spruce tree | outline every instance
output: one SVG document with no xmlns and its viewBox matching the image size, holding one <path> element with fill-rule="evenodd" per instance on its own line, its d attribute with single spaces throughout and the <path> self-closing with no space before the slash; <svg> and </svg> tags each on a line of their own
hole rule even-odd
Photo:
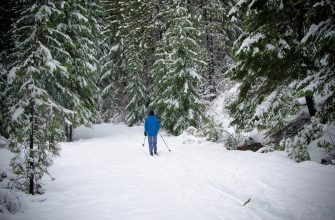
<svg viewBox="0 0 335 220">
<path fill-rule="evenodd" d="M 144 71 L 144 60 L 142 56 L 145 41 L 144 40 L 144 35 L 142 34 L 146 28 L 144 22 L 148 13 L 145 9 L 146 9 L 146 2 L 133 1 L 128 1 L 124 8 L 128 10 L 127 11 L 124 21 L 126 25 L 127 33 L 127 37 L 125 41 L 125 69 L 128 81 L 126 89 L 129 99 L 127 107 L 126 105 L 127 112 L 127 116 L 126 120 L 128 125 L 132 125 L 143 121 L 143 120 L 146 115 L 146 90 L 145 81 L 146 77 Z M 138 10 L 134 10 L 135 7 Z"/>
<path fill-rule="evenodd" d="M 149 71 L 154 62 L 155 57 L 153 56 L 157 43 L 160 39 L 162 34 L 160 16 L 160 12 L 165 2 L 163 1 L 152 1 L 147 0 L 139 2 L 133 1 L 129 8 L 137 8 L 137 10 L 130 13 L 130 16 L 125 21 L 128 27 L 127 48 L 125 51 L 126 65 L 128 72 L 127 74 L 129 79 L 127 90 L 130 96 L 130 100 L 127 107 L 128 115 L 128 123 L 130 124 L 142 122 L 146 116 L 147 108 L 152 98 L 151 95 L 151 88 L 153 83 L 151 75 Z"/>
<path fill-rule="evenodd" d="M 299 95 L 313 95 L 318 98 L 315 99 L 317 107 L 318 116 L 322 118 L 324 123 L 330 121 L 334 121 L 335 117 L 335 71 L 335 34 L 333 34 L 335 31 L 335 1 L 315 1 L 309 0 L 309 7 L 305 7 L 306 23 L 305 27 L 307 31 L 305 35 L 301 41 L 303 50 L 306 55 L 311 67 L 307 73 L 307 77 L 297 85 L 297 90 Z"/>
<path fill-rule="evenodd" d="M 64 138 L 63 126 L 63 121 L 64 115 L 72 113 L 54 100 L 52 96 L 52 90 L 57 82 L 58 75 L 64 74 L 67 70 L 59 61 L 54 59 L 49 47 L 55 44 L 52 34 L 56 32 L 54 20 L 61 12 L 56 7 L 54 3 L 50 1 L 39 0 L 30 5 L 26 2 L 28 6 L 21 11 L 21 16 L 14 24 L 11 34 L 14 43 L 14 47 L 11 53 L 11 68 L 6 77 L 8 84 L 8 107 L 11 121 L 10 124 L 10 131 L 11 151 L 18 153 L 11 163 L 14 173 L 24 177 L 24 185 L 32 195 L 40 191 L 40 187 L 39 182 L 44 173 L 48 173 L 47 167 L 51 165 L 53 157 L 58 154 L 59 149 L 56 143 Z"/>
<path fill-rule="evenodd" d="M 6 79 L 10 61 L 10 56 L 9 56 L 11 48 L 13 47 L 13 43 L 10 36 L 10 31 L 14 22 L 20 17 L 20 11 L 26 7 L 30 3 L 25 0 L 16 1 L 12 0 L 2 2 L 0 6 L 0 134 L 8 139 L 10 122 L 9 118 L 8 101 L 8 92 L 7 87 L 8 89 L 7 79 Z"/>
<path fill-rule="evenodd" d="M 96 92 L 92 95 L 95 102 L 93 120 L 94 123 L 100 123 L 102 120 L 101 113 L 102 103 L 103 105 L 102 96 L 102 90 L 100 84 L 100 79 L 102 74 L 102 70 L 103 64 L 101 61 L 105 54 L 104 46 L 104 40 L 106 37 L 106 32 L 104 32 L 106 19 L 105 18 L 105 9 L 102 1 L 98 0 L 89 0 L 89 9 L 90 15 L 92 22 L 92 28 L 93 40 L 95 47 L 95 53 L 96 75 L 94 81 Z"/>
<path fill-rule="evenodd" d="M 101 70 L 101 75 L 99 83 L 102 91 L 101 116 L 103 120 L 107 120 L 120 114 L 125 108 L 127 100 L 125 96 L 126 79 L 125 74 L 124 56 L 125 40 L 127 33 L 124 22 L 125 12 L 125 6 L 121 0 L 112 0 L 110 1 L 102 1 L 102 4 L 105 9 L 104 13 L 105 27 L 103 31 L 104 38 L 100 46 L 102 53 L 100 60 Z"/>
<path fill-rule="evenodd" d="M 219 93 L 221 91 L 226 89 L 227 80 L 224 74 L 229 67 L 234 63 L 232 56 L 231 49 L 233 43 L 237 38 L 240 33 L 236 25 L 229 22 L 228 13 L 229 9 L 233 6 L 233 1 L 209 0 L 200 0 L 193 3 L 198 8 L 194 11 L 201 16 L 202 44 L 202 50 L 205 55 L 204 58 L 207 64 L 201 71 L 201 74 L 205 80 L 203 85 L 204 91 L 203 91 L 205 99 L 209 101 L 213 100 Z M 228 84 L 233 84 L 232 82 L 228 82 Z"/>
<path fill-rule="evenodd" d="M 310 77 L 314 73 L 313 60 L 307 56 L 302 42 L 306 33 L 304 27 L 308 23 L 307 20 L 308 15 L 306 11 L 310 10 L 317 1 L 248 1 L 239 1 L 230 12 L 230 17 L 234 20 L 238 20 L 242 23 L 243 33 L 236 42 L 235 49 L 235 56 L 238 64 L 231 71 L 231 78 L 241 82 L 240 92 L 238 100 L 230 106 L 230 111 L 234 119 L 233 124 L 237 125 L 238 129 L 252 130 L 255 127 L 262 129 L 277 129 L 285 124 L 284 120 L 288 115 L 297 113 L 301 108 L 297 98 L 302 97 L 306 100 L 307 108 L 312 117 L 315 113 L 314 98 L 315 92 L 308 89 L 299 89 L 301 83 Z"/>
<path fill-rule="evenodd" d="M 142 122 L 146 115 L 146 98 L 147 100 L 146 94 L 146 90 L 145 83 L 143 75 L 144 75 L 142 67 L 143 65 L 139 53 L 137 53 L 138 49 L 133 45 L 128 48 L 130 53 L 127 57 L 127 63 L 126 61 L 129 82 L 126 88 L 128 94 L 130 99 L 128 105 L 126 106 L 127 112 L 127 124 L 131 126 L 137 123 Z"/>
<path fill-rule="evenodd" d="M 96 107 L 94 97 L 99 91 L 97 86 L 98 78 L 98 45 L 97 45 L 95 29 L 96 21 L 90 11 L 92 6 L 91 1 L 86 0 L 80 1 L 81 2 L 70 0 L 65 2 L 61 2 L 60 7 L 62 11 L 62 17 L 58 26 L 60 31 L 70 38 L 63 44 L 65 47 L 65 53 L 67 54 L 67 58 L 63 57 L 67 64 L 69 76 L 63 87 L 68 88 L 75 96 L 68 96 L 62 99 L 65 107 L 75 112 L 71 117 L 66 118 L 66 121 L 70 128 L 83 124 L 89 125 L 94 119 Z"/>
<path fill-rule="evenodd" d="M 199 53 L 200 37 L 200 32 L 197 28 L 198 19 L 196 15 L 190 13 L 188 6 L 186 1 L 176 0 L 168 2 L 171 4 L 163 13 L 168 23 L 167 25 L 168 29 L 164 34 L 155 54 L 157 59 L 153 67 L 152 72 L 155 82 L 153 90 L 153 101 L 150 105 L 159 112 L 157 113 L 161 118 L 161 125 L 173 134 L 180 134 L 182 131 L 190 126 L 199 127 L 203 117 L 203 111 L 204 107 L 200 95 L 199 86 L 202 79 L 198 72 L 199 67 L 205 64 Z"/>
</svg>

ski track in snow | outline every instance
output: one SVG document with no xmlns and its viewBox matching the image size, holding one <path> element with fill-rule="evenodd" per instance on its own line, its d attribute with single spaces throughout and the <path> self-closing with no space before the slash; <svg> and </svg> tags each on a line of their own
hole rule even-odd
<svg viewBox="0 0 335 220">
<path fill-rule="evenodd" d="M 309 220 L 335 220 L 335 166 L 325 166 L 312 162 L 306 162 L 298 164 L 287 158 L 285 152 L 276 152 L 264 154 L 250 152 L 228 151 L 219 144 L 205 142 L 198 144 L 183 144 L 180 138 L 162 134 L 172 151 L 167 150 L 162 139 L 158 136 L 158 146 L 159 156 L 150 157 L 147 145 L 143 148 L 143 127 L 130 127 L 123 125 L 100 124 L 90 128 L 80 128 L 75 131 L 75 142 L 61 144 L 62 149 L 60 157 L 56 158 L 49 172 L 57 179 L 53 182 L 46 176 L 43 181 L 46 194 L 34 196 L 21 195 L 22 205 L 22 212 L 8 217 L 8 219 L 29 220 L 40 220 L 133 219 L 218 219 L 231 220 L 240 219 L 289 220 L 294 219 Z M 244 206 L 242 205 L 250 198 L 250 202 Z"/>
</svg>

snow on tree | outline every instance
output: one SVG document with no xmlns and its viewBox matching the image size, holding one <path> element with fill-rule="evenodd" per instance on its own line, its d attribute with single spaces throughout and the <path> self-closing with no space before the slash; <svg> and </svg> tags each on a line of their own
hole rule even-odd
<svg viewBox="0 0 335 220">
<path fill-rule="evenodd" d="M 96 91 L 93 95 L 93 98 L 95 101 L 93 121 L 95 123 L 101 122 L 101 116 L 100 112 L 102 104 L 102 90 L 99 84 L 102 71 L 102 65 L 101 61 L 104 54 L 104 49 L 103 42 L 106 36 L 104 35 L 107 34 L 103 32 L 105 23 L 105 11 L 101 0 L 90 0 L 88 4 L 88 8 L 90 13 L 91 21 L 91 25 L 93 41 L 95 46 L 96 77 L 94 78 L 94 82 Z"/>
<path fill-rule="evenodd" d="M 255 128 L 276 130 L 281 128 L 287 123 L 286 119 L 291 115 L 298 115 L 302 109 L 309 112 L 310 116 L 321 116 L 326 114 L 330 117 L 324 117 L 324 123 L 334 119 L 333 114 L 328 114 L 332 111 L 335 102 L 334 97 L 334 50 L 333 46 L 334 38 L 334 4 L 329 1 L 319 1 L 315 0 L 305 1 L 268 1 L 264 2 L 258 1 L 240 0 L 231 10 L 229 14 L 233 20 L 240 20 L 243 25 L 243 33 L 236 42 L 235 47 L 236 66 L 231 69 L 230 73 L 232 78 L 242 83 L 238 100 L 230 106 L 230 111 L 234 119 L 233 124 L 237 125 L 237 129 L 251 130 Z M 294 140 L 292 152 L 299 157 L 299 161 L 306 160 L 310 157 L 305 154 L 307 142 L 303 141 L 305 137 L 302 130 Z M 291 157 L 296 159 L 296 155 Z"/>
<path fill-rule="evenodd" d="M 264 2 L 243 0 L 238 2 L 230 12 L 230 16 L 235 20 L 238 18 L 242 21 L 244 32 L 236 42 L 235 49 L 235 55 L 238 62 L 236 66 L 231 69 L 231 77 L 236 80 L 242 83 L 240 90 L 239 98 L 234 104 L 230 106 L 231 113 L 234 118 L 233 124 L 236 124 L 239 129 L 251 130 L 255 127 L 262 129 L 269 129 L 278 128 L 286 122 L 282 121 L 289 115 L 298 113 L 301 107 L 297 99 L 301 97 L 305 97 L 306 103 L 311 116 L 315 115 L 315 107 L 313 103 L 315 98 L 315 92 L 301 89 L 301 84 L 310 78 L 314 71 L 314 67 L 304 51 L 304 46 L 302 42 L 305 33 L 303 28 L 307 23 L 305 10 L 311 10 L 311 5 L 302 1 L 274 1 Z"/>
<path fill-rule="evenodd" d="M 314 95 L 318 114 L 323 120 L 323 122 L 334 121 L 335 119 L 335 60 L 335 5 L 334 1 L 322 1 L 309 1 L 310 7 L 306 8 L 306 17 L 307 22 L 306 27 L 307 31 L 301 42 L 303 46 L 304 52 L 308 58 L 311 68 L 307 73 L 307 77 L 297 85 L 298 93 L 302 95 L 305 94 Z"/>
<path fill-rule="evenodd" d="M 125 74 L 124 56 L 125 40 L 127 32 L 125 28 L 124 20 L 125 14 L 125 7 L 122 1 L 116 0 L 110 1 L 102 1 L 102 4 L 105 9 L 104 12 L 104 21 L 105 27 L 102 33 L 104 37 L 100 46 L 102 51 L 102 55 L 100 59 L 101 73 L 99 84 L 102 90 L 102 101 L 100 109 L 101 113 L 100 113 L 103 120 L 107 120 L 120 114 L 124 109 L 126 105 L 125 90 L 126 79 Z"/>
<path fill-rule="evenodd" d="M 243 23 L 244 32 L 236 42 L 235 49 L 235 53 L 238 63 L 232 69 L 232 78 L 242 83 L 239 95 L 239 99 L 231 105 L 231 113 L 234 119 L 233 122 L 240 129 L 252 130 L 255 126 L 262 129 L 267 117 L 266 113 L 268 113 L 277 94 L 270 94 L 278 88 L 285 88 L 292 79 L 289 71 L 295 72 L 288 62 L 295 54 L 288 53 L 293 46 L 289 45 L 295 37 L 289 20 L 285 19 L 284 10 L 280 8 L 279 1 L 273 1 L 264 3 L 260 3 L 253 7 L 254 2 L 248 1 L 239 1 L 230 12 L 230 16 L 238 16 Z M 289 112 L 291 105 L 288 105 L 289 109 L 285 109 L 278 113 L 282 115 L 289 113 Z M 266 125 L 270 126 L 275 123 L 271 122 Z M 280 87 L 281 83 L 285 86 Z"/>
<path fill-rule="evenodd" d="M 57 81 L 58 75 L 66 74 L 66 69 L 58 60 L 54 59 L 49 47 L 55 45 L 56 41 L 54 41 L 52 34 L 57 31 L 53 19 L 61 13 L 52 1 L 44 1 L 40 0 L 22 10 L 21 16 L 14 24 L 11 35 L 15 46 L 12 51 L 10 69 L 6 77 L 8 85 L 8 106 L 11 117 L 11 122 L 9 131 L 11 144 L 10 149 L 18 154 L 11 163 L 14 172 L 24 178 L 23 188 L 29 190 L 29 193 L 34 194 L 41 191 L 39 182 L 44 174 L 49 172 L 47 168 L 52 164 L 52 158 L 58 154 L 59 149 L 57 143 L 64 138 L 63 126 L 64 120 L 64 115 L 73 113 L 55 101 L 51 95 Z"/>
<path fill-rule="evenodd" d="M 6 79 L 10 61 L 10 56 L 9 56 L 11 48 L 13 47 L 13 43 L 11 37 L 10 31 L 14 22 L 20 17 L 20 13 L 22 9 L 23 9 L 29 5 L 29 1 L 21 1 L 20 4 L 12 0 L 3 2 L 0 6 L 0 94 L 0 135 L 4 136 L 4 137 L 8 138 L 8 129 L 10 125 L 10 120 L 8 107 L 8 96 L 7 92 L 8 84 Z"/>
<path fill-rule="evenodd" d="M 127 107 L 126 105 L 127 115 L 126 122 L 131 126 L 134 124 L 142 122 L 146 116 L 147 109 L 146 108 L 146 76 L 144 70 L 144 65 L 145 61 L 142 57 L 143 52 L 142 51 L 144 47 L 143 43 L 145 43 L 143 33 L 146 28 L 146 24 L 145 22 L 148 11 L 145 10 L 146 2 L 132 1 L 128 1 L 126 7 L 128 13 L 126 15 L 124 20 L 126 27 L 127 33 L 127 37 L 125 41 L 125 69 L 127 77 L 127 85 L 126 89 L 129 100 Z M 135 8 L 138 10 L 133 10 Z"/>
<path fill-rule="evenodd" d="M 101 81 L 104 97 L 103 111 L 107 119 L 120 111 L 126 110 L 126 122 L 131 125 L 142 122 L 146 115 L 148 99 L 147 96 L 147 89 L 150 85 L 149 79 L 150 79 L 149 69 L 154 61 L 153 51 L 157 40 L 156 19 L 159 5 L 157 1 L 111 1 L 104 3 L 108 10 L 106 11 L 108 23 L 106 30 L 107 36 L 104 42 L 105 54 L 102 59 L 103 64 Z"/>
<path fill-rule="evenodd" d="M 286 139 L 283 139 L 280 143 L 280 144 L 288 153 L 289 157 L 297 162 L 301 162 L 303 161 L 310 160 L 310 156 L 308 152 L 308 145 L 313 141 L 319 139 L 318 141 L 318 147 L 328 148 L 328 143 L 324 142 L 320 139 L 318 138 L 322 137 L 323 134 L 326 127 L 325 125 L 321 124 L 319 119 L 314 117 L 312 117 L 311 122 L 309 125 L 304 126 L 304 129 L 298 133 L 295 137 Z"/>
<path fill-rule="evenodd" d="M 236 24 L 229 21 L 228 15 L 228 11 L 233 5 L 233 1 L 208 0 L 204 1 L 198 1 L 197 5 L 196 13 L 201 14 L 201 21 L 200 23 L 202 31 L 202 50 L 205 55 L 205 60 L 208 64 L 201 71 L 201 75 L 205 78 L 203 87 L 205 99 L 211 101 L 221 92 L 227 89 L 223 84 L 228 84 L 224 74 L 234 62 L 232 58 L 231 48 L 233 43 L 237 38 L 239 34 L 239 29 Z M 229 83 L 233 85 L 233 82 Z"/>
<path fill-rule="evenodd" d="M 128 84 L 126 88 L 128 94 L 130 99 L 128 104 L 126 107 L 127 111 L 127 115 L 126 122 L 131 126 L 137 123 L 142 122 L 146 115 L 146 90 L 145 81 L 143 75 L 143 64 L 139 52 L 140 48 L 133 43 L 129 45 L 126 51 L 127 56 L 126 63 L 126 69 L 128 77 Z"/>
<path fill-rule="evenodd" d="M 146 105 L 146 91 L 145 82 L 143 78 L 142 68 L 141 60 L 138 53 L 134 52 L 129 55 L 126 63 L 128 67 L 127 67 L 129 83 L 126 88 L 128 94 L 130 98 L 128 105 L 126 106 L 127 112 L 127 117 L 126 122 L 131 126 L 138 123 L 142 122 L 146 115 L 147 110 Z M 130 47 L 129 50 L 136 50 L 135 48 Z"/>
<path fill-rule="evenodd" d="M 60 8 L 63 12 L 61 22 L 58 26 L 59 30 L 70 37 L 65 45 L 65 51 L 69 57 L 65 59 L 68 66 L 69 76 L 68 80 L 65 83 L 64 87 L 69 88 L 74 95 L 63 99 L 64 106 L 72 110 L 77 113 L 73 117 L 67 118 L 67 123 L 72 126 L 77 126 L 81 124 L 90 124 L 94 119 L 96 107 L 95 96 L 98 94 L 99 90 L 97 86 L 98 78 L 98 44 L 95 31 L 96 20 L 95 19 L 90 11 L 92 6 L 88 0 L 78 2 L 73 0 L 60 2 Z"/>
<path fill-rule="evenodd" d="M 153 91 L 151 96 L 153 100 L 150 106 L 157 110 L 162 126 L 170 132 L 174 134 L 179 134 L 184 130 L 190 126 L 199 127 L 203 117 L 203 112 L 204 106 L 200 96 L 199 86 L 201 82 L 202 78 L 197 71 L 201 65 L 206 65 L 199 53 L 200 37 L 201 33 L 197 28 L 198 19 L 196 15 L 190 13 L 187 7 L 186 1 L 175 0 L 170 2 L 171 4 L 165 13 L 164 13 L 168 22 L 167 26 L 168 28 L 159 44 L 158 48 L 156 48 L 156 61 L 153 66 L 152 71 L 154 79 L 154 83 Z"/>
</svg>

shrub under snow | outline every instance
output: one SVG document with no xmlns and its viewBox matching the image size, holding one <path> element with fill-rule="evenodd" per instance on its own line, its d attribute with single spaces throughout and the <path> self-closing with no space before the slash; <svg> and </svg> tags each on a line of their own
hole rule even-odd
<svg viewBox="0 0 335 220">
<path fill-rule="evenodd" d="M 323 153 L 325 157 L 329 156 L 332 152 L 334 148 L 334 143 L 332 139 L 334 140 L 334 135 L 332 132 L 332 125 L 326 125 L 322 124 L 318 118 L 313 117 L 310 124 L 306 125 L 297 135 L 292 138 L 283 139 L 280 143 L 280 146 L 283 147 L 288 154 L 289 157 L 297 162 L 303 162 L 301 161 L 311 160 L 310 150 L 314 147 L 318 147 L 321 154 Z"/>
</svg>

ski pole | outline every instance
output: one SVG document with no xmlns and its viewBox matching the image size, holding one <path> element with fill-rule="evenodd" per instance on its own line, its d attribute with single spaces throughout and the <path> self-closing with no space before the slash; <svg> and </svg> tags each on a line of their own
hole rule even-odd
<svg viewBox="0 0 335 220">
<path fill-rule="evenodd" d="M 165 145 L 169 151 L 171 151 L 168 146 L 161 134 L 162 133 L 159 133 L 162 139 L 165 144 Z"/>
<path fill-rule="evenodd" d="M 144 148 L 146 136 L 144 136 L 144 141 L 142 145 Z"/>
</svg>

